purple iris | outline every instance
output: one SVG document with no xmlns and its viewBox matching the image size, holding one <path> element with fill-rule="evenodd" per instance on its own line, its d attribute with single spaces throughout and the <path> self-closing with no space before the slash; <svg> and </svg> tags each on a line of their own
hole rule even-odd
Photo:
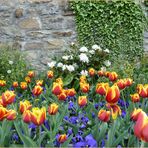
<svg viewBox="0 0 148 148">
<path fill-rule="evenodd" d="M 101 147 L 104 147 L 105 145 L 105 140 L 103 138 L 101 142 Z"/>
<path fill-rule="evenodd" d="M 122 111 L 121 117 L 124 118 L 126 116 L 126 112 L 127 111 L 123 110 Z"/>
<path fill-rule="evenodd" d="M 78 147 L 76 148 L 83 147 L 97 147 L 97 141 L 93 138 L 94 137 L 90 134 L 86 136 L 84 140 L 81 140 L 81 141 L 74 144 L 74 147 Z"/>
<path fill-rule="evenodd" d="M 45 120 L 44 124 L 47 129 L 50 130 L 50 126 L 48 122 L 48 120 Z"/>
<path fill-rule="evenodd" d="M 19 139 L 18 135 L 16 134 L 18 133 L 14 133 L 12 136 L 12 140 L 14 141 L 18 141 Z"/>
<path fill-rule="evenodd" d="M 94 105 L 95 109 L 98 109 L 99 105 L 100 104 L 95 103 L 97 104 Z"/>
<path fill-rule="evenodd" d="M 34 124 L 32 123 L 27 126 L 33 130 L 35 130 L 37 126 Z"/>
<path fill-rule="evenodd" d="M 74 116 L 73 116 L 69 118 L 69 122 L 73 124 L 77 124 L 78 122 L 78 117 Z"/>
</svg>

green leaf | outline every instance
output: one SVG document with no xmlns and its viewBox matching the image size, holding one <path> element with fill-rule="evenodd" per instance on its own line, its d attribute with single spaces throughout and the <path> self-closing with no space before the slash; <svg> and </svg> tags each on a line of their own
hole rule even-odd
<svg viewBox="0 0 148 148">
<path fill-rule="evenodd" d="M 69 85 L 72 81 L 74 77 L 72 74 L 69 74 L 63 79 L 64 85 L 65 86 Z"/>
</svg>

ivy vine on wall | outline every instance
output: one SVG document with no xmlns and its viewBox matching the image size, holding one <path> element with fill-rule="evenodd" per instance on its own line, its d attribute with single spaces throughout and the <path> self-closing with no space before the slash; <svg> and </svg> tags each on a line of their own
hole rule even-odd
<svg viewBox="0 0 148 148">
<path fill-rule="evenodd" d="M 80 44 L 89 47 L 94 44 L 97 44 L 112 51 L 112 54 L 116 56 L 120 54 L 124 55 L 127 59 L 134 59 L 136 55 L 137 57 L 141 57 L 143 52 L 143 34 L 146 18 L 145 20 L 144 14 L 141 7 L 137 4 L 132 1 L 125 1 L 121 0 L 113 1 L 108 1 L 108 2 L 104 0 L 100 1 L 101 0 L 72 0 L 70 4 L 75 14 L 77 27 L 78 36 L 78 40 Z"/>
</svg>

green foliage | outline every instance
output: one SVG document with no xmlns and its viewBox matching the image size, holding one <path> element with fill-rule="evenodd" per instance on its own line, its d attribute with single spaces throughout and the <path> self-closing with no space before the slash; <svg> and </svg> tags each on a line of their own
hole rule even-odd
<svg viewBox="0 0 148 148">
<path fill-rule="evenodd" d="M 78 34 L 78 39 L 80 43 L 80 44 L 84 45 L 88 47 L 91 45 L 96 44 L 100 45 L 102 47 L 110 49 L 112 52 L 113 57 L 114 57 L 120 54 L 125 55 L 126 55 L 125 58 L 129 60 L 135 58 L 135 56 L 140 57 L 142 56 L 143 50 L 143 33 L 144 29 L 146 26 L 146 19 L 142 10 L 141 6 L 137 4 L 132 1 L 122 1 L 124 0 L 110 1 L 109 2 L 102 0 L 104 1 L 94 0 L 83 0 L 85 1 L 79 0 L 75 0 L 71 1 L 71 6 L 75 13 L 76 17 L 77 30 Z"/>
<path fill-rule="evenodd" d="M 22 52 L 21 54 L 18 50 L 10 49 L 10 47 L 3 47 L 5 48 L 0 48 L 0 54 L 1 52 L 0 57 L 0 79 L 6 80 L 6 82 L 9 86 L 10 83 L 11 85 L 13 81 L 20 81 L 23 77 L 24 79 L 24 77 L 27 72 L 27 65 L 25 59 L 23 57 Z"/>
</svg>

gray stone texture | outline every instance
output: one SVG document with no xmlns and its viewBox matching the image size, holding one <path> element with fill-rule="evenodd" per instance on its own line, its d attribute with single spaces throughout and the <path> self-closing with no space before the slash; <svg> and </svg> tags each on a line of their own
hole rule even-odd
<svg viewBox="0 0 148 148">
<path fill-rule="evenodd" d="M 50 62 L 53 55 L 61 54 L 64 49 L 68 48 L 70 43 L 76 40 L 76 36 L 74 16 L 73 12 L 69 9 L 69 0 L 0 0 L 0 47 L 5 45 L 9 45 L 13 47 L 21 50 L 26 56 L 26 60 L 33 65 L 36 69 L 40 70 L 44 69 L 48 62 Z"/>
</svg>

